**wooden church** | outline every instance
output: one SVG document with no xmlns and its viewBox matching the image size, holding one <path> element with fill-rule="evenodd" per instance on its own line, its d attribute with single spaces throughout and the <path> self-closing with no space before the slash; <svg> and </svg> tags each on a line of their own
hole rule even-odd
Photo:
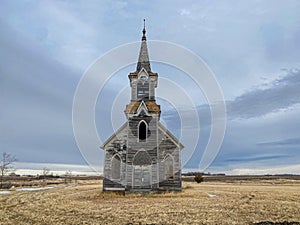
<svg viewBox="0 0 300 225">
<path fill-rule="evenodd" d="M 104 169 L 103 190 L 108 191 L 145 192 L 156 192 L 169 190 L 178 191 L 182 191 L 181 176 L 181 163 L 180 156 L 183 146 L 160 122 L 160 118 L 161 110 L 155 99 L 155 89 L 158 83 L 158 74 L 152 72 L 148 53 L 146 37 L 146 30 L 144 26 L 141 44 L 136 70 L 128 75 L 130 81 L 131 93 L 131 99 L 130 104 L 126 105 L 125 112 L 127 119 L 126 123 L 101 146 L 105 153 Z"/>
</svg>

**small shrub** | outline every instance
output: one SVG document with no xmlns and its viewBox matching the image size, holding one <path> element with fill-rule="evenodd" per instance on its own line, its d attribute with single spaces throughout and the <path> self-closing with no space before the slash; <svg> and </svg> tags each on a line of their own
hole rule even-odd
<svg viewBox="0 0 300 225">
<path fill-rule="evenodd" d="M 200 173 L 196 175 L 195 174 L 194 180 L 198 183 L 199 183 L 203 182 L 203 177 L 201 173 Z"/>
<path fill-rule="evenodd" d="M 186 185 L 182 187 L 184 188 L 182 189 L 192 189 L 194 187 L 190 185 Z"/>
</svg>

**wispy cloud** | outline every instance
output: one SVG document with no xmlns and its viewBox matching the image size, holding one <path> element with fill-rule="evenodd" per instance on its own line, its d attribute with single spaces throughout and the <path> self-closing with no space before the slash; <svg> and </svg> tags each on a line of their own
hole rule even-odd
<svg viewBox="0 0 300 225">
<path fill-rule="evenodd" d="M 75 175 L 100 175 L 102 171 L 102 170 L 98 171 L 94 171 L 92 168 L 87 165 L 77 164 L 68 164 L 48 163 L 39 163 L 19 162 L 15 162 L 14 165 L 17 174 L 25 175 L 32 174 L 41 174 L 43 173 L 43 169 L 45 168 L 49 169 L 51 173 L 60 175 L 67 173 L 65 172 L 70 172 Z"/>
<path fill-rule="evenodd" d="M 300 82 L 300 70 L 296 69 L 287 70 L 286 74 L 282 77 L 274 80 L 269 83 L 265 83 L 260 86 L 256 87 L 251 90 L 244 93 L 233 100 L 226 101 L 227 113 L 227 117 L 229 120 L 238 119 L 247 119 L 260 117 L 266 115 L 270 113 L 275 113 L 281 110 L 287 110 L 294 105 L 300 103 L 300 96 L 299 92 Z M 204 126 L 210 125 L 211 118 L 210 111 L 210 106 L 207 104 L 203 104 L 196 107 L 199 115 L 202 122 L 201 125 Z M 174 120 L 173 115 L 177 115 L 174 110 L 170 110 L 164 113 L 164 115 L 166 120 Z M 190 108 L 186 108 L 185 111 L 187 114 L 194 109 Z"/>
<path fill-rule="evenodd" d="M 294 165 L 279 166 L 271 167 L 262 167 L 258 168 L 244 167 L 236 168 L 229 170 L 226 171 L 222 170 L 220 171 L 224 172 L 229 175 L 258 175 L 277 174 L 300 174 L 300 164 L 296 164 Z"/>
<path fill-rule="evenodd" d="M 266 142 L 259 143 L 256 145 L 261 146 L 272 147 L 276 147 L 291 146 L 291 147 L 293 146 L 297 147 L 295 146 L 300 146 L 300 138 L 287 138 L 289 139 L 279 140 L 280 141 Z"/>
<path fill-rule="evenodd" d="M 228 158 L 225 160 L 223 160 L 230 163 L 235 162 L 246 162 L 250 163 L 253 162 L 262 161 L 278 159 L 289 158 L 289 156 L 287 155 L 281 155 L 275 154 L 267 155 L 263 154 L 261 155 L 252 156 L 246 157 L 242 156 L 238 157 L 233 156 L 233 158 Z"/>
<path fill-rule="evenodd" d="M 259 117 L 279 110 L 286 109 L 291 106 L 300 102 L 299 88 L 300 86 L 300 70 L 291 70 L 282 78 L 277 79 L 271 83 L 269 88 L 256 88 L 243 94 L 232 101 L 227 101 L 228 114 L 229 118 L 233 119 L 238 118 L 246 119 L 255 117 Z"/>
</svg>

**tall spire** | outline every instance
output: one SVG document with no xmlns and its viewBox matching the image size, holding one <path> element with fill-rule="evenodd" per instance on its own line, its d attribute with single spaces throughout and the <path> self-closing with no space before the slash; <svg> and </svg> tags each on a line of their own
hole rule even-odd
<svg viewBox="0 0 300 225">
<path fill-rule="evenodd" d="M 142 41 L 146 41 L 146 35 L 145 22 L 145 18 L 144 21 L 144 27 L 142 33 L 143 31 Z"/>
<path fill-rule="evenodd" d="M 145 18 L 144 20 L 144 27 L 142 31 L 143 35 L 142 37 L 142 41 L 139 56 L 137 66 L 137 71 L 139 71 L 143 68 L 144 68 L 148 71 L 151 71 L 150 62 L 148 52 L 146 40 L 146 33 L 145 22 Z"/>
</svg>

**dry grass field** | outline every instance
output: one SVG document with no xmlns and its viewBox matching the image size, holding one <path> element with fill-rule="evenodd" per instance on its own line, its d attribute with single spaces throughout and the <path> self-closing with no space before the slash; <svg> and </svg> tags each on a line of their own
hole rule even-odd
<svg viewBox="0 0 300 225">
<path fill-rule="evenodd" d="M 10 225 L 21 224 L 110 224 L 251 224 L 263 221 L 284 222 L 282 221 L 300 222 L 300 181 L 282 180 L 228 183 L 222 182 L 206 182 L 198 184 L 193 182 L 183 182 L 183 193 L 171 193 L 143 195 L 134 194 L 125 196 L 115 193 L 101 192 L 101 181 L 89 180 L 77 182 L 76 186 L 71 184 L 63 185 L 59 188 L 35 191 L 12 191 L 8 194 L 0 194 L 0 224 Z"/>
</svg>

